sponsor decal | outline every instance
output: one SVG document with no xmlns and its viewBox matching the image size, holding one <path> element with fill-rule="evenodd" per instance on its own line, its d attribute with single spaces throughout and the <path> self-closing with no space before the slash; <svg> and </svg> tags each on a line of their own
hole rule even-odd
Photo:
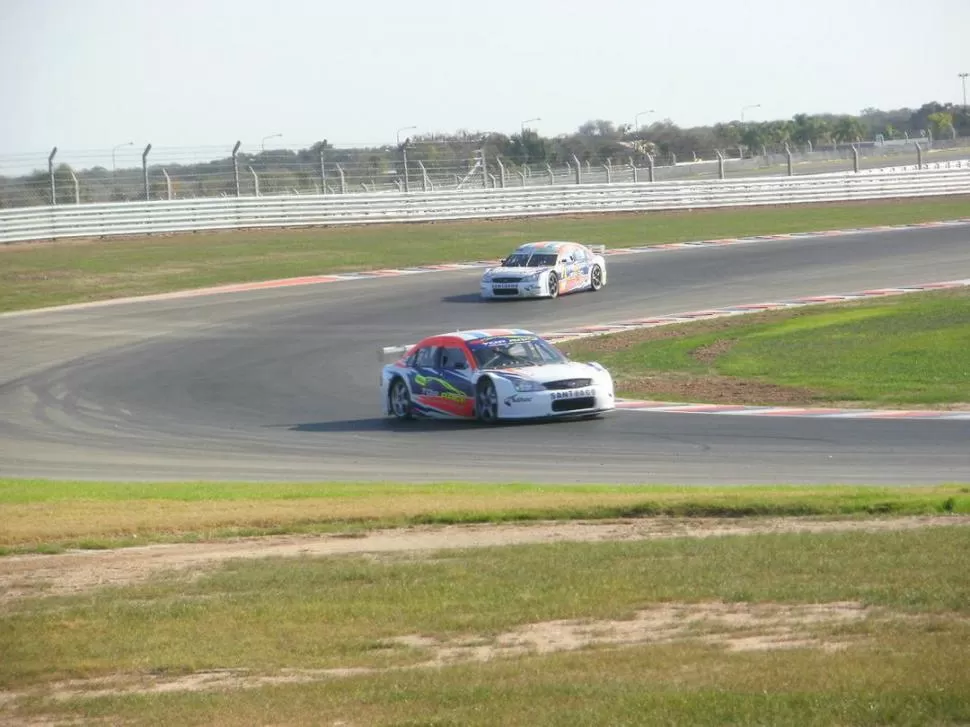
<svg viewBox="0 0 970 727">
<path fill-rule="evenodd" d="M 563 390 L 551 391 L 553 400 L 573 398 L 590 397 L 594 396 L 594 388 L 583 388 L 585 389 Z"/>
<path fill-rule="evenodd" d="M 504 399 L 504 404 L 509 407 L 514 403 L 527 403 L 532 401 L 532 397 L 521 396 L 517 395 L 513 395 Z"/>
</svg>

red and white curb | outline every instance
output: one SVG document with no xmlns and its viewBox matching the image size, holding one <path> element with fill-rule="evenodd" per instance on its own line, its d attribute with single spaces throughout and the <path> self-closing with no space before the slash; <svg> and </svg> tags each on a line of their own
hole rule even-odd
<svg viewBox="0 0 970 727">
<path fill-rule="evenodd" d="M 480 260 L 474 261 L 333 274 L 324 274 L 254 282 L 230 284 L 212 287 L 64 305 L 60 306 L 0 313 L 0 318 L 35 314 L 45 312 L 77 310 L 136 302 L 165 301 L 228 293 L 236 293 L 320 284 L 370 280 L 438 272 L 448 272 L 479 269 L 497 265 L 499 260 Z M 604 254 L 611 256 L 650 253 L 675 250 L 686 250 L 760 243 L 781 240 L 842 236 L 970 225 L 970 217 L 952 220 L 927 222 L 902 225 L 779 234 L 682 242 L 607 249 Z"/>
<path fill-rule="evenodd" d="M 892 288 L 871 289 L 853 293 L 804 297 L 766 303 L 735 306 L 623 321 L 613 323 L 560 330 L 542 334 L 544 338 L 556 343 L 640 329 L 737 316 L 767 311 L 791 309 L 809 306 L 846 302 L 923 292 L 970 287 L 970 278 Z M 627 400 L 617 400 L 617 408 L 645 412 L 718 414 L 750 416 L 870 419 L 927 419 L 970 420 L 970 410 L 885 410 L 735 405 Z"/>
</svg>

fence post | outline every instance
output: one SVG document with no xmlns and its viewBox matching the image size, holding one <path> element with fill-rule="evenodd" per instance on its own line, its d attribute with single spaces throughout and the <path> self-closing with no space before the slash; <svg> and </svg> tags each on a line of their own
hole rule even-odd
<svg viewBox="0 0 970 727">
<path fill-rule="evenodd" d="M 676 154 L 672 152 L 671 155 L 671 166 L 676 166 L 677 162 L 677 158 Z"/>
<path fill-rule="evenodd" d="M 409 174 L 407 156 L 407 148 L 410 138 L 406 138 L 401 149 L 402 153 L 404 177 L 404 192 L 410 192 Z"/>
<path fill-rule="evenodd" d="M 254 191 L 255 197 L 260 197 L 259 179 L 257 174 L 252 166 L 248 166 L 248 169 L 251 174 L 253 178 L 254 187 Z"/>
<path fill-rule="evenodd" d="M 148 172 L 147 163 L 147 157 L 152 147 L 153 146 L 149 143 L 144 150 L 142 156 L 143 178 L 145 198 L 146 202 L 150 200 L 150 193 Z"/>
<path fill-rule="evenodd" d="M 57 151 L 57 147 L 55 146 L 50 153 L 48 161 L 50 194 L 50 201 L 51 205 L 56 205 L 56 186 L 53 161 Z"/>
<path fill-rule="evenodd" d="M 629 163 L 632 170 L 633 178 L 633 182 L 636 183 L 638 182 L 638 169 L 635 164 L 634 158 L 631 156 L 629 159 Z"/>
<path fill-rule="evenodd" d="M 603 167 L 606 173 L 606 183 L 611 185 L 612 179 L 612 167 L 608 164 L 602 164 Z"/>
<path fill-rule="evenodd" d="M 422 190 L 426 192 L 428 191 L 429 181 L 426 169 L 422 161 L 419 160 L 418 163 L 422 173 Z"/>
<path fill-rule="evenodd" d="M 788 143 L 786 142 L 785 146 L 785 150 L 787 159 L 787 174 L 789 177 L 793 176 L 793 156 L 792 152 Z"/>
<path fill-rule="evenodd" d="M 70 173 L 73 181 L 75 201 L 75 204 L 80 204 L 80 200 L 79 183 L 78 179 L 74 171 L 70 169 Z"/>
<path fill-rule="evenodd" d="M 549 181 L 550 185 L 555 185 L 555 177 L 551 165 L 547 163 L 546 165 L 546 169 L 549 176 Z"/>
<path fill-rule="evenodd" d="M 170 177 L 166 170 L 163 167 L 162 172 L 166 181 L 167 199 L 170 200 L 172 199 L 172 185 Z"/>
<path fill-rule="evenodd" d="M 324 158 L 324 149 L 322 145 L 319 151 L 320 177 L 322 194 L 326 194 L 327 188 L 326 176 Z M 327 143 L 325 139 L 324 144 Z"/>
<path fill-rule="evenodd" d="M 502 162 L 500 156 L 496 156 L 496 161 L 499 168 L 499 183 L 500 187 L 505 188 L 505 181 L 506 177 L 504 164 Z"/>
<path fill-rule="evenodd" d="M 487 166 L 484 146 L 480 151 L 481 155 L 482 179 L 483 189 L 488 189 L 488 182 L 489 174 L 487 170 Z"/>
<path fill-rule="evenodd" d="M 716 152 L 718 160 L 718 169 L 719 179 L 723 180 L 725 178 L 724 161 L 724 157 L 720 150 L 717 150 Z"/>
<path fill-rule="evenodd" d="M 581 166 L 580 162 L 575 154 L 572 155 L 574 161 L 576 165 L 576 184 L 580 186 L 582 178 L 582 173 Z"/>
<path fill-rule="evenodd" d="M 340 188 L 341 194 L 346 194 L 346 184 L 345 175 L 341 165 L 338 163 L 336 166 L 340 179 Z"/>
<path fill-rule="evenodd" d="M 235 193 L 238 198 L 240 195 L 240 185 L 238 163 L 237 152 L 241 145 L 241 141 L 237 141 L 232 151 L 232 158 L 235 189 Z"/>
<path fill-rule="evenodd" d="M 854 143 L 851 147 L 853 155 L 853 171 L 858 174 L 860 163 L 859 156 L 859 151 L 856 145 Z"/>
<path fill-rule="evenodd" d="M 915 142 L 915 144 L 917 155 L 917 169 L 920 170 L 922 169 L 922 150 L 921 146 L 919 142 Z"/>
<path fill-rule="evenodd" d="M 646 155 L 648 163 L 649 179 L 651 183 L 655 181 L 655 162 L 654 157 L 651 153 Z"/>
<path fill-rule="evenodd" d="M 521 186 L 524 188 L 526 185 L 526 174 L 524 171 L 520 170 L 516 170 L 520 177 L 521 181 Z"/>
</svg>

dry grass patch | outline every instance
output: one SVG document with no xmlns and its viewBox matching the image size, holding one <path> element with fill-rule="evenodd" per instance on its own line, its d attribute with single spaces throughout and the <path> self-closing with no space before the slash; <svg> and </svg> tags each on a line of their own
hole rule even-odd
<svg viewBox="0 0 970 727">
<path fill-rule="evenodd" d="M 665 603 L 637 611 L 628 619 L 573 619 L 531 623 L 497 634 L 468 634 L 445 640 L 414 633 L 381 640 L 379 647 L 420 653 L 420 660 L 403 665 L 380 667 L 339 667 L 315 669 L 281 669 L 273 673 L 258 673 L 245 669 L 200 670 L 178 675 L 124 673 L 49 683 L 39 687 L 0 694 L 0 705 L 35 695 L 57 700 L 140 694 L 250 689 L 273 685 L 316 682 L 366 675 L 477 664 L 528 656 L 601 649 L 620 649 L 638 646 L 693 643 L 718 647 L 730 652 L 771 651 L 785 649 L 817 649 L 831 653 L 867 643 L 866 633 L 847 633 L 846 625 L 866 623 L 870 633 L 893 621 L 926 622 L 928 618 L 873 608 L 854 602 L 794 604 L 708 602 L 704 603 Z"/>
<path fill-rule="evenodd" d="M 348 538 L 346 534 L 242 538 L 203 543 L 158 544 L 114 550 L 85 550 L 52 555 L 37 554 L 0 557 L 0 606 L 38 595 L 60 596 L 81 593 L 97 587 L 135 585 L 166 571 L 190 580 L 230 560 L 279 557 L 330 556 L 367 554 L 381 559 L 439 550 L 564 542 L 597 543 L 752 535 L 762 533 L 808 533 L 905 531 L 931 527 L 970 526 L 970 515 L 942 515 L 877 519 L 759 518 L 685 518 L 659 517 L 602 521 L 541 522 L 521 524 L 486 523 L 470 525 L 426 526 L 359 532 Z"/>
</svg>

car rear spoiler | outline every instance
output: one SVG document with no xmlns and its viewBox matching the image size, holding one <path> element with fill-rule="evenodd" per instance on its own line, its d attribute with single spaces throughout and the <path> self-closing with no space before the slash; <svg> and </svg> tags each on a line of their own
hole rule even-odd
<svg viewBox="0 0 970 727">
<path fill-rule="evenodd" d="M 606 245 L 602 244 L 598 244 L 596 245 L 587 245 L 588 249 L 592 251 L 595 254 L 604 255 L 606 251 Z"/>
<path fill-rule="evenodd" d="M 409 344 L 407 345 L 390 346 L 379 348 L 378 351 L 378 359 L 382 364 L 386 364 L 396 360 L 408 352 L 415 344 Z"/>
</svg>

